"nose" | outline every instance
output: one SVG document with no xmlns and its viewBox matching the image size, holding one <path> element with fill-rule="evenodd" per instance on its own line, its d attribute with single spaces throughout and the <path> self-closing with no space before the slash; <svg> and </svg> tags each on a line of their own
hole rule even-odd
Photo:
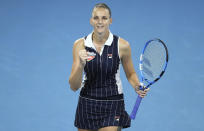
<svg viewBox="0 0 204 131">
<path fill-rule="evenodd" d="M 100 19 L 99 18 L 98 23 L 102 23 L 103 21 L 104 20 Z"/>
</svg>

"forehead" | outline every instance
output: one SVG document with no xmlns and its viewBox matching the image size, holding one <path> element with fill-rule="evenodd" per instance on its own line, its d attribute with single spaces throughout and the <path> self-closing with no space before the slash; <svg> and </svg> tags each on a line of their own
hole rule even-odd
<svg viewBox="0 0 204 131">
<path fill-rule="evenodd" d="M 108 9 L 104 8 L 94 8 L 92 14 L 92 16 L 110 16 Z"/>
</svg>

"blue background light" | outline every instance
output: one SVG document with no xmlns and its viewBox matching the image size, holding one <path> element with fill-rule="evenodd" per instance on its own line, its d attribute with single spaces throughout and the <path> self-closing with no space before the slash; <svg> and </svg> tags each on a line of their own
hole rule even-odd
<svg viewBox="0 0 204 131">
<path fill-rule="evenodd" d="M 117 0 L 69 0 L 4 0 L 0 0 L 0 131 L 76 131 L 74 124 L 75 111 L 77 104 L 79 92 L 72 92 L 67 81 L 71 71 L 72 59 L 72 48 L 75 40 L 88 34 L 93 30 L 89 22 L 93 6 L 99 2 L 104 2 L 108 4 L 112 10 L 113 23 L 110 27 L 111 32 L 129 41 L 132 49 L 132 57 L 136 71 L 139 76 L 138 64 L 139 60 L 139 56 L 146 41 L 153 38 L 157 37 L 163 40 L 168 46 L 170 58 L 166 73 L 162 79 L 153 85 L 147 97 L 142 102 L 136 120 L 132 121 L 132 127 L 125 130 L 130 131 L 203 131 L 204 103 L 203 105 L 204 93 L 203 83 L 204 77 L 204 55 L 203 51 L 204 47 L 203 41 L 204 29 L 204 1 L 200 0 Z M 121 76 L 125 97 L 126 109 L 129 114 L 132 109 L 137 96 L 131 87 L 126 78 L 123 70 L 121 70 Z"/>
</svg>

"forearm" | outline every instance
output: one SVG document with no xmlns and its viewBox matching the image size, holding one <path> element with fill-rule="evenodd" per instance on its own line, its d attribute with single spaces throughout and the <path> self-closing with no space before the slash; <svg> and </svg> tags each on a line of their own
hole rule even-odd
<svg viewBox="0 0 204 131">
<path fill-rule="evenodd" d="M 130 74 L 127 78 L 129 82 L 132 86 L 134 88 L 137 90 L 139 89 L 140 83 L 140 82 L 136 73 L 134 72 Z"/>
<path fill-rule="evenodd" d="M 140 83 L 138 78 L 136 74 L 137 73 L 132 73 L 132 75 L 128 78 L 130 79 L 128 79 L 130 83 L 140 97 L 144 98 L 149 90 L 149 88 L 142 90 L 140 90 L 139 85 L 140 87 Z"/>
<path fill-rule="evenodd" d="M 82 80 L 83 70 L 83 66 L 79 64 L 76 64 L 78 65 L 74 65 L 76 66 L 74 67 L 70 76 L 69 79 L 70 88 L 74 91 L 78 90 L 80 88 Z"/>
</svg>

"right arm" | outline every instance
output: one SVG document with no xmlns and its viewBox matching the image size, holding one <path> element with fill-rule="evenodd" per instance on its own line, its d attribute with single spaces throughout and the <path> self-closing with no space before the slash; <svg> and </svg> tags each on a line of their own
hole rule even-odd
<svg viewBox="0 0 204 131">
<path fill-rule="evenodd" d="M 84 40 L 82 39 L 77 40 L 74 44 L 73 49 L 73 61 L 71 73 L 69 79 L 70 88 L 74 91 L 77 91 L 81 86 L 83 71 L 84 67 L 86 63 L 87 56 L 84 46 Z"/>
</svg>

